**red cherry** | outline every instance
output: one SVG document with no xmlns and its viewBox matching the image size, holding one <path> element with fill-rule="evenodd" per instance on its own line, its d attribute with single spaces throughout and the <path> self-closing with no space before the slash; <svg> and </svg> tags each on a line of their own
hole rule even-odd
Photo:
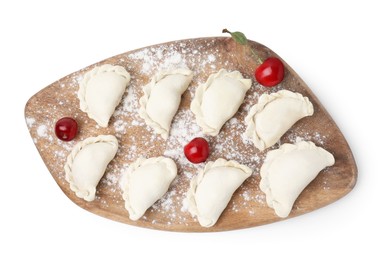
<svg viewBox="0 0 391 260">
<path fill-rule="evenodd" d="M 284 66 L 280 59 L 273 57 L 269 57 L 271 58 L 267 58 L 256 70 L 255 73 L 255 77 L 257 81 L 257 82 L 266 87 L 272 87 L 278 84 L 283 80 L 284 76 Z"/>
<path fill-rule="evenodd" d="M 205 162 L 209 155 L 209 146 L 207 141 L 203 138 L 195 138 L 189 142 L 184 148 L 184 153 L 186 157 L 190 162 L 194 163 L 198 163 Z"/>
<path fill-rule="evenodd" d="M 74 139 L 78 131 L 78 125 L 76 121 L 72 118 L 68 117 L 65 117 L 58 120 L 55 126 L 55 133 L 57 137 L 61 140 L 66 141 L 70 141 Z"/>
</svg>

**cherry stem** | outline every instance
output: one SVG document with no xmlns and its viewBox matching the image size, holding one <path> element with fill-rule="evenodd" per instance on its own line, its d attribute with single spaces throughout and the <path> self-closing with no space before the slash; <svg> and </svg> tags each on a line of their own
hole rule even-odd
<svg viewBox="0 0 391 260">
<path fill-rule="evenodd" d="M 263 62 L 259 55 L 255 52 L 253 48 L 252 48 L 248 45 L 248 41 L 246 37 L 243 33 L 239 32 L 231 32 L 227 29 L 223 29 L 222 32 L 223 33 L 229 33 L 234 40 L 238 43 L 245 46 L 250 49 L 250 50 L 252 54 L 255 58 L 259 64 L 262 64 Z"/>
<path fill-rule="evenodd" d="M 261 64 L 263 63 L 263 61 L 260 57 L 254 50 L 253 48 L 249 47 L 252 53 L 255 57 L 256 58 L 258 63 Z"/>
</svg>

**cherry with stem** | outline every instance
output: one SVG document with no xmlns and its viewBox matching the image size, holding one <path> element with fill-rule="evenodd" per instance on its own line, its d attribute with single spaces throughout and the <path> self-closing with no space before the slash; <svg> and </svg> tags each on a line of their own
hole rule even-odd
<svg viewBox="0 0 391 260">
<path fill-rule="evenodd" d="M 241 32 L 235 31 L 237 32 L 231 32 L 227 29 L 223 29 L 222 33 L 229 33 L 234 40 L 238 43 L 249 48 L 252 54 L 256 59 L 259 64 L 260 64 L 255 71 L 255 77 L 258 83 L 266 87 L 272 87 L 277 85 L 283 80 L 284 76 L 284 66 L 282 62 L 279 58 L 275 57 L 270 57 L 263 61 L 257 53 L 248 45 L 248 41 L 245 35 Z"/>
</svg>

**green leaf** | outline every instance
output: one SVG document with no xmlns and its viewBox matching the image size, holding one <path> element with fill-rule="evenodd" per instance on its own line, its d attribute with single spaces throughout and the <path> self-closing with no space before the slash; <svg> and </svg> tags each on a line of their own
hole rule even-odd
<svg viewBox="0 0 391 260">
<path fill-rule="evenodd" d="M 253 50 L 249 44 L 248 46 L 248 41 L 246 37 L 243 33 L 238 31 L 234 32 L 230 32 L 229 30 L 225 29 L 223 29 L 222 32 L 225 33 L 229 33 L 234 40 L 238 43 L 242 45 L 246 46 L 246 48 L 250 49 L 250 50 L 252 54 L 259 64 L 262 64 L 263 62 L 259 55 Z"/>
<path fill-rule="evenodd" d="M 239 32 L 234 32 L 232 33 L 231 34 L 232 38 L 237 42 L 242 45 L 246 45 L 247 43 L 247 39 L 245 35 L 243 33 Z"/>
<path fill-rule="evenodd" d="M 242 45 L 247 45 L 248 40 L 247 39 L 245 35 L 241 32 L 237 31 L 238 32 L 231 32 L 226 29 L 225 30 L 224 28 L 223 33 L 229 33 L 234 40 L 238 43 Z"/>
</svg>

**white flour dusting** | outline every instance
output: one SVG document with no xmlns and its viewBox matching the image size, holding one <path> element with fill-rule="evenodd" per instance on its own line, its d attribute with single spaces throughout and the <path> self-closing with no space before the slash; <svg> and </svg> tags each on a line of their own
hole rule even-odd
<svg viewBox="0 0 391 260">
<path fill-rule="evenodd" d="M 27 117 L 26 118 L 26 123 L 29 128 L 31 128 L 34 124 L 36 122 L 35 118 Z"/>
<path fill-rule="evenodd" d="M 193 113 L 189 110 L 180 110 L 175 117 L 172 123 L 170 134 L 168 139 L 166 148 L 163 155 L 173 159 L 181 165 L 186 165 L 192 167 L 195 166 L 185 158 L 183 151 L 183 147 L 188 143 L 195 137 L 204 137 L 200 127 L 195 123 L 195 119 Z"/>
<path fill-rule="evenodd" d="M 315 143 L 317 145 L 324 145 L 324 141 L 326 138 L 326 136 L 321 134 L 317 132 L 311 132 L 313 133 L 308 133 L 302 134 L 292 133 L 288 134 L 288 138 L 290 143 L 297 143 L 303 141 L 311 141 Z"/>
<path fill-rule="evenodd" d="M 247 126 L 236 115 L 225 124 L 237 137 L 219 135 L 215 137 L 204 136 L 201 129 L 196 123 L 194 114 L 187 108 L 182 107 L 175 116 L 172 123 L 169 137 L 165 144 L 163 155 L 171 158 L 176 162 L 180 173 L 162 199 L 153 205 L 150 211 L 163 213 L 168 218 L 163 224 L 181 223 L 188 226 L 188 219 L 193 219 L 188 212 L 188 204 L 186 198 L 186 190 L 175 190 L 176 185 L 182 185 L 186 188 L 196 172 L 204 167 L 205 162 L 197 165 L 188 161 L 184 155 L 183 148 L 189 141 L 196 137 L 203 137 L 208 140 L 211 147 L 211 152 L 229 160 L 235 160 L 253 169 L 253 176 L 259 174 L 259 169 L 264 157 L 254 152 L 252 141 L 243 134 Z M 204 51 L 203 47 L 179 48 L 175 45 L 167 45 L 160 47 L 149 47 L 124 56 L 120 61 L 125 62 L 129 61 L 126 66 L 130 70 L 137 70 L 144 78 L 149 78 L 160 70 L 164 70 L 183 67 L 189 68 L 194 71 L 195 76 L 191 86 L 188 90 L 190 97 L 194 97 L 195 88 L 206 80 L 205 70 L 216 71 L 223 66 L 228 66 L 232 63 L 222 59 L 219 51 Z M 138 113 L 142 85 L 146 83 L 131 74 L 131 81 L 125 92 L 124 97 L 114 113 L 110 122 L 119 141 L 126 136 L 132 144 L 136 137 L 131 135 L 131 128 L 144 128 L 152 132 Z M 131 144 L 125 149 L 121 148 L 121 142 L 117 156 L 126 162 L 119 165 L 110 164 L 101 182 L 116 198 L 115 203 L 123 205 L 119 184 L 121 176 L 131 162 L 144 153 L 136 146 Z M 252 201 L 265 206 L 265 197 L 263 193 L 243 186 L 239 195 L 241 204 L 233 203 L 230 210 L 237 212 L 244 210 L 248 212 L 249 216 L 255 216 L 255 211 L 251 206 Z M 52 135 L 49 129 L 53 129 L 52 122 L 38 123 L 34 117 L 26 117 L 26 125 L 36 132 L 35 144 L 42 139 L 53 141 Z M 299 134 L 290 131 L 286 137 L 292 143 L 304 140 L 314 141 L 318 145 L 322 145 L 327 137 L 318 132 Z M 76 142 L 63 142 L 56 139 L 54 143 L 63 149 L 55 152 L 54 156 L 63 163 Z M 265 90 L 262 86 L 260 91 L 253 91 L 247 95 L 242 109 L 247 112 Z M 63 89 L 68 87 L 72 88 L 73 94 L 77 97 L 77 88 L 83 77 L 83 74 L 72 76 L 70 87 L 62 83 L 59 86 Z M 155 141 L 161 141 L 160 136 L 153 134 L 146 136 L 138 136 L 146 146 L 154 147 Z M 69 105 L 72 102 L 64 98 L 48 109 L 48 115 L 55 110 Z M 96 200 L 100 202 L 103 207 L 109 208 L 110 200 L 106 200 L 97 194 Z M 150 219 L 146 216 L 142 216 L 144 220 L 148 220 L 152 223 L 161 223 L 161 219 Z M 237 147 L 237 141 L 249 149 L 239 151 Z M 96 125 L 96 130 L 103 132 L 107 130 Z M 283 89 L 280 85 L 271 91 Z M 63 172 L 59 172 L 60 178 L 63 178 Z M 254 81 L 253 88 L 259 86 Z M 90 120 L 85 120 L 83 124 L 87 124 Z M 140 62 L 135 66 L 134 61 Z"/>
<path fill-rule="evenodd" d="M 141 72 L 148 75 L 153 72 L 157 73 L 156 72 L 160 70 L 166 70 L 181 67 L 186 67 L 186 61 L 183 59 L 182 54 L 172 48 L 167 50 L 169 51 L 163 56 L 163 51 L 168 51 L 165 49 L 158 49 L 154 48 L 148 49 L 148 48 L 128 55 L 129 59 L 142 60 L 142 65 Z"/>
<path fill-rule="evenodd" d="M 121 120 L 118 120 L 114 122 L 114 126 L 116 133 L 124 134 L 126 133 L 126 129 L 127 123 L 125 121 Z"/>
<path fill-rule="evenodd" d="M 47 126 L 45 125 L 40 125 L 37 129 L 37 133 L 39 137 L 47 137 Z"/>
</svg>

